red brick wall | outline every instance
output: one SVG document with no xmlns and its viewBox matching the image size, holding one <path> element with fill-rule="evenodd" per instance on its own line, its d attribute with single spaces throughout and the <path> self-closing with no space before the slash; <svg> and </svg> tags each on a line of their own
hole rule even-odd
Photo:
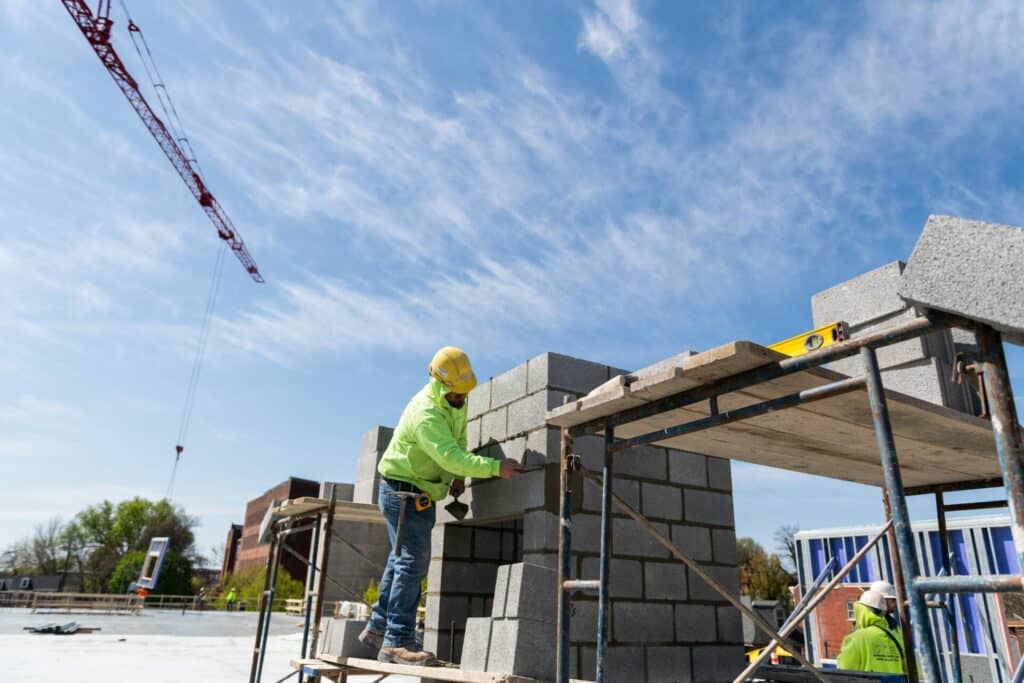
<svg viewBox="0 0 1024 683">
<path fill-rule="evenodd" d="M 254 566 L 266 567 L 270 545 L 257 543 L 260 525 L 272 501 L 307 496 L 317 496 L 319 492 L 320 482 L 296 478 L 289 478 L 248 503 L 246 509 L 235 567 L 237 573 Z M 295 579 L 305 583 L 307 567 L 303 563 L 285 551 L 281 558 L 281 568 L 289 573 Z M 304 557 L 308 556 L 312 537 L 310 530 L 288 536 L 288 546 Z"/>
<path fill-rule="evenodd" d="M 838 654 L 844 637 L 852 631 L 854 625 L 848 616 L 848 603 L 855 602 L 863 591 L 867 589 L 869 585 L 851 584 L 840 584 L 830 593 L 814 611 L 813 616 L 817 633 L 817 653 L 820 658 L 834 659 Z"/>
</svg>

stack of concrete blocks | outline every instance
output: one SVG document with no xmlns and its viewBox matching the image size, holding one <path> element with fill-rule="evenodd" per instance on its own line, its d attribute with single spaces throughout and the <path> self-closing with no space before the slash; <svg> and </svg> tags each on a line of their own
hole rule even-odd
<svg viewBox="0 0 1024 683">
<path fill-rule="evenodd" d="M 498 570 L 492 563 L 474 571 L 480 550 L 466 542 L 467 527 L 518 519 L 522 528 L 521 566 L 553 569 L 557 566 L 559 430 L 545 426 L 545 411 L 562 404 L 566 396 L 576 398 L 624 371 L 609 366 L 547 352 L 481 385 L 469 395 L 469 448 L 493 457 L 510 457 L 526 464 L 547 466 L 510 481 L 490 480 L 475 482 L 463 498 L 471 508 L 465 522 L 458 523 L 439 510 L 428 590 L 425 647 L 447 654 L 452 620 L 462 632 L 468 617 L 491 617 L 493 626 L 487 652 L 461 650 L 462 661 L 489 668 L 499 662 L 496 646 L 513 659 L 502 660 L 503 672 L 553 679 L 555 639 L 519 657 L 520 649 L 500 645 L 493 627 L 501 621 L 501 643 L 533 642 L 522 627 L 553 623 L 556 601 L 512 605 L 516 619 L 508 619 L 509 604 L 484 613 L 465 605 L 466 587 L 488 593 L 478 602 L 486 608 L 494 593 Z M 739 613 L 700 579 L 692 575 L 636 523 L 616 511 L 612 522 L 611 599 L 611 635 L 606 664 L 609 680 L 652 681 L 705 681 L 730 679 L 742 665 L 742 637 Z M 616 455 L 614 490 L 651 519 L 685 554 L 706 565 L 709 574 L 739 595 L 729 461 L 659 447 L 642 447 Z M 599 561 L 600 491 L 590 484 L 581 482 L 574 505 L 572 576 L 596 580 Z M 594 679 L 597 610 L 595 595 L 579 594 L 573 600 L 571 663 L 573 677 Z M 600 471 L 603 461 L 603 438 L 587 437 L 575 440 L 574 448 L 588 469 Z M 447 608 L 450 594 L 458 598 L 455 608 Z M 528 596 L 533 589 L 515 595 Z"/>
<path fill-rule="evenodd" d="M 490 617 L 472 617 L 467 619 L 465 644 L 462 650 L 461 666 L 464 670 L 475 671 L 510 672 L 542 680 L 550 680 L 553 674 L 552 660 L 544 655 L 550 652 L 557 635 L 557 590 L 557 569 L 521 562 L 500 566 L 494 587 L 493 606 Z"/>
<path fill-rule="evenodd" d="M 335 519 L 328 560 L 327 575 L 335 581 L 325 581 L 323 603 L 326 607 L 325 616 L 330 616 L 337 601 L 360 601 L 371 580 L 379 581 L 391 547 L 384 524 L 369 522 L 358 522 Z M 329 499 L 333 491 L 337 501 L 360 502 L 366 503 L 370 501 L 353 501 L 355 485 L 325 482 L 321 486 L 320 497 Z M 324 540 L 322 536 L 320 548 L 324 547 Z"/>
<path fill-rule="evenodd" d="M 1024 228 L 934 215 L 929 217 L 924 230 L 915 247 L 898 293 L 908 301 L 923 308 L 951 313 L 988 324 L 1002 333 L 1006 341 L 1024 345 Z"/>
<path fill-rule="evenodd" d="M 885 388 L 929 402 L 972 414 L 980 412 L 980 403 L 970 382 L 959 384 L 953 380 L 953 364 L 956 352 L 971 352 L 975 348 L 973 334 L 959 330 L 942 330 L 934 333 L 878 349 L 877 354 Z M 912 320 L 920 314 L 897 294 L 906 264 L 901 261 L 895 261 L 835 286 L 811 297 L 814 327 L 841 321 L 846 323 L 850 340 Z M 827 364 L 828 368 L 854 377 L 864 375 L 863 364 L 859 354 Z"/>
</svg>

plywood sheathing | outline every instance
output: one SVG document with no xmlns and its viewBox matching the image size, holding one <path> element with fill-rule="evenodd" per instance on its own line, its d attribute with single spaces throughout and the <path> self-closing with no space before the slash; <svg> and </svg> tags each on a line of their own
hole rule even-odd
<svg viewBox="0 0 1024 683">
<path fill-rule="evenodd" d="M 884 482 L 866 389 L 862 389 L 839 396 L 678 437 L 658 441 L 657 445 L 877 486 Z M 1000 475 L 989 421 L 893 392 L 886 392 L 905 487 L 993 478 Z M 781 360 L 783 356 L 749 341 L 736 341 L 684 359 L 678 366 L 634 373 L 614 378 L 581 399 L 547 412 L 548 424 L 564 427 L 577 425 Z M 782 377 L 718 397 L 719 411 L 726 411 L 832 382 L 846 376 L 818 368 Z M 615 427 L 616 438 L 628 438 L 660 430 L 709 415 L 707 400 L 685 407 Z"/>
</svg>

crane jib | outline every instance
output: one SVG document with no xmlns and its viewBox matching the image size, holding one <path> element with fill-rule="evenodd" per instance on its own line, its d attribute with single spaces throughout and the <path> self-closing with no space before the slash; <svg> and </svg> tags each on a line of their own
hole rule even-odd
<svg viewBox="0 0 1024 683">
<path fill-rule="evenodd" d="M 152 109 L 109 41 L 112 22 L 108 16 L 94 16 L 84 0 L 60 0 L 118 86 L 197 201 L 216 228 L 220 238 L 228 243 L 238 259 L 254 281 L 262 284 L 264 280 L 239 233 L 179 146 L 164 123 Z M 106 10 L 109 15 L 109 3 Z"/>
</svg>

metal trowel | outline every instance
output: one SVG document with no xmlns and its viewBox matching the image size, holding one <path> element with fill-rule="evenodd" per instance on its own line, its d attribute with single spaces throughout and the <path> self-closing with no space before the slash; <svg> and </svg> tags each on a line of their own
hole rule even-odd
<svg viewBox="0 0 1024 683">
<path fill-rule="evenodd" d="M 461 521 L 465 518 L 469 510 L 469 506 L 466 504 L 458 500 L 458 496 L 454 496 L 454 500 L 443 508 L 457 520 Z"/>
</svg>

